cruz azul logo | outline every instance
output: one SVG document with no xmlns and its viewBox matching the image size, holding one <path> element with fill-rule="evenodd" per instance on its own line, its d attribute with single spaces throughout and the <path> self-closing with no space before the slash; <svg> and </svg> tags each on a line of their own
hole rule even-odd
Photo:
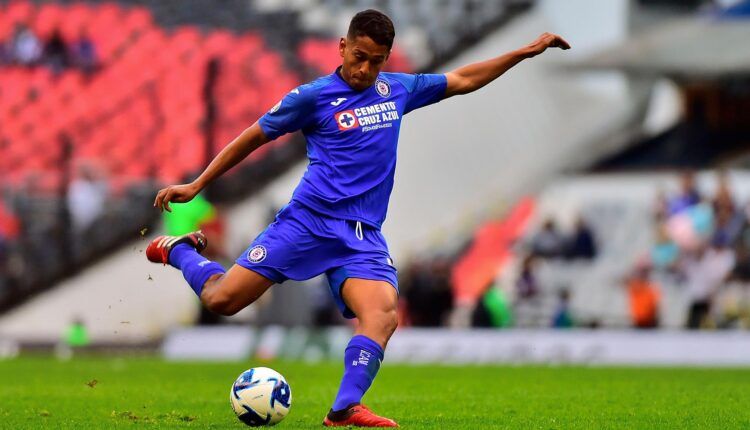
<svg viewBox="0 0 750 430">
<path fill-rule="evenodd" d="M 261 245 L 257 245 L 249 251 L 247 255 L 248 260 L 253 263 L 258 263 L 264 260 L 267 255 L 267 251 L 265 247 Z"/>
<path fill-rule="evenodd" d="M 377 129 L 392 127 L 392 122 L 400 119 L 395 102 L 385 102 L 339 112 L 333 115 L 340 131 L 346 131 L 361 128 L 362 132 L 365 132 Z"/>
<path fill-rule="evenodd" d="M 347 110 L 335 114 L 335 118 L 339 128 L 339 130 L 347 130 L 358 127 L 357 119 L 354 114 L 354 110 Z"/>
<path fill-rule="evenodd" d="M 387 97 L 391 95 L 391 90 L 390 86 L 386 81 L 379 79 L 376 82 L 376 90 L 379 95 L 383 97 Z"/>
</svg>

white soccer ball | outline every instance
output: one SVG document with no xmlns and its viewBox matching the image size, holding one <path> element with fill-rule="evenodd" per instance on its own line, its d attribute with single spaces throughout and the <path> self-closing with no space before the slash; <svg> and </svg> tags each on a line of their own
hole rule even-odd
<svg viewBox="0 0 750 430">
<path fill-rule="evenodd" d="M 266 425 L 274 425 L 282 420 L 288 413 L 291 406 L 292 396 L 290 387 L 283 376 L 270 368 L 262 367 L 256 367 L 243 372 L 233 383 L 230 394 L 231 405 L 239 419 L 246 424 L 254 427 Z"/>
</svg>

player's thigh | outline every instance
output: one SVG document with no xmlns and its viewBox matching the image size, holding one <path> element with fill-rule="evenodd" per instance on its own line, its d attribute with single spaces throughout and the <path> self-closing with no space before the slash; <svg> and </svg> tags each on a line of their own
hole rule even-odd
<svg viewBox="0 0 750 430">
<path fill-rule="evenodd" d="M 201 300 L 205 302 L 210 308 L 214 307 L 223 313 L 234 313 L 253 303 L 256 300 L 275 282 L 256 272 L 236 264 L 235 264 L 223 275 L 219 278 L 207 282 L 201 295 Z"/>
</svg>

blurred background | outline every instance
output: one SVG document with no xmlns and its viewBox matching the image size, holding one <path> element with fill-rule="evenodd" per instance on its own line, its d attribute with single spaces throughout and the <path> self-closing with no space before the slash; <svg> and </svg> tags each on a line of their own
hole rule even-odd
<svg viewBox="0 0 750 430">
<path fill-rule="evenodd" d="M 352 327 L 338 315 L 324 278 L 275 286 L 257 303 L 228 319 L 204 312 L 177 270 L 148 263 L 143 253 L 149 239 L 160 233 L 179 234 L 202 228 L 209 238 L 208 257 L 229 266 L 288 200 L 306 166 L 304 138 L 298 133 L 267 144 L 192 201 L 163 216 L 151 207 L 158 188 L 193 179 L 228 142 L 297 85 L 332 72 L 339 63 L 337 43 L 355 12 L 372 6 L 389 14 L 396 26 L 396 41 L 388 71 L 441 73 L 524 46 L 546 30 L 560 34 L 574 47 L 568 52 L 552 51 L 522 63 L 485 89 L 410 114 L 402 126 L 396 182 L 384 231 L 400 276 L 400 328 L 389 347 L 389 361 L 750 364 L 750 0 L 236 0 L 0 1 L 0 355 L 12 356 L 24 350 L 55 351 L 65 357 L 78 349 L 157 352 L 169 358 L 338 358 Z"/>
</svg>

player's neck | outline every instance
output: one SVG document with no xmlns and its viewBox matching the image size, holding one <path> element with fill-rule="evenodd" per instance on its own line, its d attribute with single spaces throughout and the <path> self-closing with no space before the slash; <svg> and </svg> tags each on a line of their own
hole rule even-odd
<svg viewBox="0 0 750 430">
<path fill-rule="evenodd" d="M 358 89 L 351 85 L 347 79 L 345 77 L 343 73 L 343 66 L 338 66 L 335 72 L 335 73 L 348 87 L 354 91 L 360 92 L 365 90 L 366 88 L 362 89 Z"/>
</svg>

